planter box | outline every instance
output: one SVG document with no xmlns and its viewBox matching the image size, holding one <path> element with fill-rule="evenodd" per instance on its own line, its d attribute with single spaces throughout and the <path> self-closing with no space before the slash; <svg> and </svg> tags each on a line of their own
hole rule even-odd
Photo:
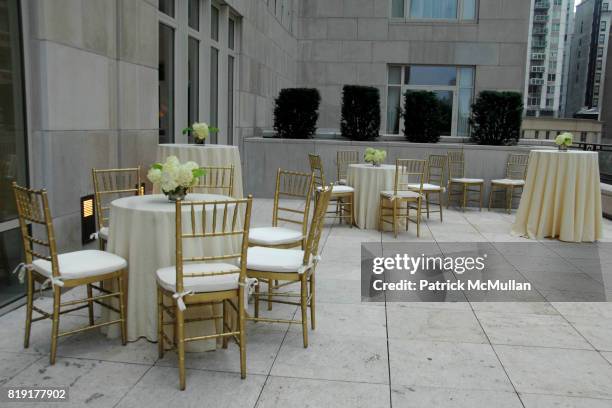
<svg viewBox="0 0 612 408">
<path fill-rule="evenodd" d="M 274 194 L 276 172 L 278 168 L 309 172 L 308 153 L 319 154 L 322 158 L 325 170 L 326 182 L 336 181 L 336 151 L 341 150 L 359 150 L 362 156 L 367 146 L 387 150 L 386 163 L 394 163 L 397 158 L 425 159 L 431 154 L 446 154 L 448 150 L 464 148 L 466 164 L 465 177 L 485 179 L 485 194 L 483 203 L 488 204 L 488 180 L 505 177 L 507 157 L 511 153 L 526 153 L 535 148 L 543 148 L 539 146 L 486 146 L 458 143 L 412 143 L 404 141 L 388 141 L 360 142 L 343 139 L 285 139 L 252 137 L 244 139 L 244 151 L 242 156 L 245 178 L 245 191 L 259 198 L 271 198 Z"/>
</svg>

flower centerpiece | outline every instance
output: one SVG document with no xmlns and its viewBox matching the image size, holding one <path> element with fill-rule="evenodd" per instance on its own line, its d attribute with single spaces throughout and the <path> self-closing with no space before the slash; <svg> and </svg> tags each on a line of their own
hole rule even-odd
<svg viewBox="0 0 612 408">
<path fill-rule="evenodd" d="M 386 151 L 381 149 L 366 148 L 364 158 L 365 162 L 370 163 L 374 166 L 380 166 L 385 159 L 387 155 Z"/>
<path fill-rule="evenodd" d="M 566 133 L 559 134 L 556 138 L 554 143 L 558 146 L 560 151 L 567 151 L 569 146 L 573 145 L 573 134 L 568 132 L 564 132 Z"/>
<path fill-rule="evenodd" d="M 147 175 L 148 179 L 156 186 L 159 186 L 162 192 L 166 195 L 170 201 L 182 200 L 186 195 L 188 189 L 196 184 L 197 180 L 205 174 L 204 170 L 200 168 L 198 164 L 192 161 L 181 164 L 176 156 L 169 156 L 164 163 L 156 163 L 152 165 Z"/>
<path fill-rule="evenodd" d="M 204 122 L 194 122 L 190 127 L 186 127 L 182 132 L 184 134 L 191 132 L 194 138 L 196 144 L 204 144 L 204 142 L 208 137 L 211 132 L 218 132 L 219 130 L 218 128 L 210 126 Z"/>
</svg>

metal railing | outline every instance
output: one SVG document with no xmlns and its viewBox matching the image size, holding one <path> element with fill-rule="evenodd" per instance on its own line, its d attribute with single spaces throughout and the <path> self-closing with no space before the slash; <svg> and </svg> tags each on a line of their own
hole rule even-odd
<svg viewBox="0 0 612 408">
<path fill-rule="evenodd" d="M 599 157 L 600 177 L 600 182 L 607 184 L 612 184 L 612 144 L 599 144 L 584 142 L 577 142 L 572 145 L 572 148 L 587 151 L 592 151 L 597 152 Z"/>
</svg>

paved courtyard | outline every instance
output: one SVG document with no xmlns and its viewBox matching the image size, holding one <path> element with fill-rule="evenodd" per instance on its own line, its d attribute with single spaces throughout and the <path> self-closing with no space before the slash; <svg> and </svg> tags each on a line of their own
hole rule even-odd
<svg viewBox="0 0 612 408">
<path fill-rule="evenodd" d="M 121 347 L 119 339 L 108 340 L 98 330 L 64 338 L 59 343 L 57 365 L 49 366 L 50 321 L 34 324 L 29 349 L 23 350 L 24 307 L 0 317 L 0 386 L 70 386 L 70 402 L 57 406 L 124 407 L 383 407 L 540 408 L 557 407 L 612 408 L 612 303 L 547 302 L 362 303 L 360 295 L 360 242 L 396 242 L 392 234 L 328 224 L 322 242 L 322 259 L 317 270 L 317 329 L 310 332 L 310 348 L 303 349 L 299 326 L 247 324 L 247 379 L 240 380 L 238 348 L 233 344 L 226 350 L 187 354 L 187 391 L 178 391 L 177 359 L 173 351 L 158 359 L 156 345 L 143 339 Z M 498 212 L 446 211 L 444 224 L 436 214 L 423 225 L 421 242 L 534 242 L 509 235 L 513 215 Z M 537 262 L 545 256 L 535 250 L 522 254 L 541 267 L 537 271 L 548 272 L 551 259 L 572 269 L 574 273 L 550 279 L 573 279 L 581 285 L 600 283 L 587 262 L 576 262 L 581 247 L 573 245 L 561 248 L 560 242 L 547 240 L 540 243 L 550 251 L 546 262 Z M 271 200 L 255 200 L 253 225 L 270 225 Z M 86 309 L 62 318 L 62 330 L 87 323 Z M 296 314 L 296 307 L 275 305 L 273 315 L 287 317 Z M 417 241 L 413 225 L 410 232 L 401 234 L 397 241 Z M 527 274 L 534 269 L 518 262 L 514 266 L 517 272 Z M 606 240 L 612 239 L 612 222 L 605 220 L 604 224 Z M 48 307 L 48 297 L 38 301 Z M 15 402 L 15 408 L 29 405 Z"/>
</svg>

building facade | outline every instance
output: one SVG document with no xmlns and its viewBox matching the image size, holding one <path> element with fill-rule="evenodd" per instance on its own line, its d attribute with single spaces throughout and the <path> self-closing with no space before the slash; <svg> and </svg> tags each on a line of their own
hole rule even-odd
<svg viewBox="0 0 612 408">
<path fill-rule="evenodd" d="M 565 92 L 564 87 L 567 74 L 566 53 L 570 50 L 567 46 L 568 36 L 571 26 L 574 0 L 534 0 L 531 5 L 532 9 L 530 19 L 528 43 L 529 53 L 527 64 L 528 75 L 526 79 L 524 98 L 526 115 L 537 117 L 541 116 L 554 117 L 559 117 L 565 105 L 563 98 Z"/>
<path fill-rule="evenodd" d="M 22 255 L 10 181 L 48 190 L 60 252 L 81 247 L 80 198 L 92 194 L 91 169 L 142 166 L 143 174 L 155 159 L 158 142 L 189 142 L 182 130 L 194 121 L 207 121 L 221 129 L 209 142 L 234 144 L 242 148 L 243 140 L 273 127 L 273 102 L 281 88 L 301 86 L 318 88 L 322 97 L 318 127 L 339 129 L 342 85 L 349 84 L 374 85 L 381 91 L 382 132 L 400 134 L 404 126 L 398 114 L 405 89 L 429 89 L 449 106 L 445 134 L 466 135 L 471 100 L 482 90 L 524 90 L 531 0 L 52 0 L 0 0 L 0 15 L 6 40 L 2 45 L 1 146 L 0 292 L 5 293 L 16 284 L 10 272 Z"/>
</svg>

